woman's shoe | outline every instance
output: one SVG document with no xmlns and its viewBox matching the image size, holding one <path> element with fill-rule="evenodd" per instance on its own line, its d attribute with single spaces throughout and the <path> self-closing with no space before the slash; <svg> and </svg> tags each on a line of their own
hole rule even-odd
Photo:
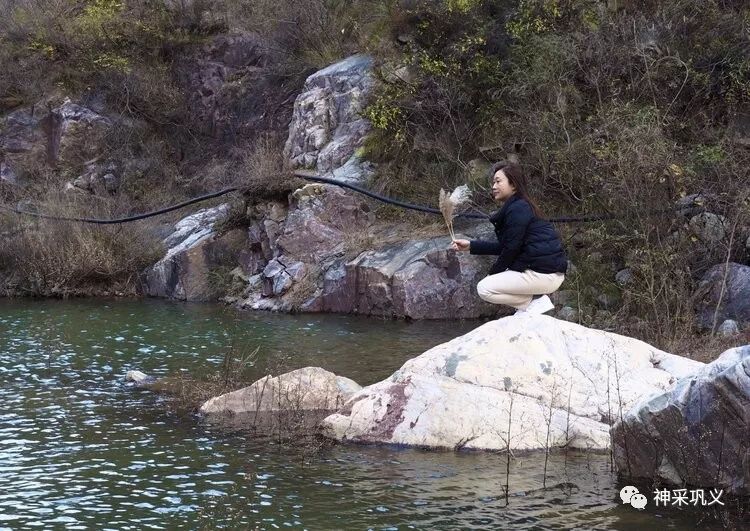
<svg viewBox="0 0 750 531">
<path fill-rule="evenodd" d="M 543 314 L 552 310 L 555 308 L 549 297 L 545 294 L 544 296 L 534 299 L 526 309 L 525 311 L 529 313 L 536 314 Z"/>
</svg>

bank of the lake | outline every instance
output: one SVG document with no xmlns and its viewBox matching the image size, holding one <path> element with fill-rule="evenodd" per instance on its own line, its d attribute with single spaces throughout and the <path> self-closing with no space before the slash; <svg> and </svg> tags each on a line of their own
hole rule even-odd
<svg viewBox="0 0 750 531">
<path fill-rule="evenodd" d="M 312 456 L 300 450 L 222 430 L 197 418 L 177 417 L 167 412 L 161 397 L 123 384 L 125 372 L 134 368 L 158 376 L 185 370 L 194 373 L 216 370 L 229 346 L 261 347 L 255 369 L 259 378 L 271 365 L 291 369 L 311 365 L 323 367 L 365 385 L 384 379 L 409 358 L 481 324 L 477 321 L 409 322 L 333 315 L 290 315 L 242 312 L 216 305 L 184 304 L 150 300 L 1 300 L 0 305 L 0 505 L 0 530 L 46 527 L 133 529 L 293 527 L 312 529 L 530 528 L 545 529 L 592 528 L 635 529 L 719 527 L 722 516 L 712 508 L 654 508 L 652 502 L 642 513 L 619 502 L 620 483 L 611 474 L 607 456 L 575 454 L 553 457 L 547 471 L 547 489 L 542 489 L 543 457 L 519 456 L 511 461 L 509 505 L 503 495 L 506 458 L 501 454 L 465 452 L 453 453 L 339 445 Z"/>
</svg>

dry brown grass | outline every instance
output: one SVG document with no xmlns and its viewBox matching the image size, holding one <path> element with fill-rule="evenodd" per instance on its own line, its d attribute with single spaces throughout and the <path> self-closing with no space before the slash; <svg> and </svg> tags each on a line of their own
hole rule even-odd
<svg viewBox="0 0 750 531">
<path fill-rule="evenodd" d="M 182 373 L 157 380 L 155 384 L 148 386 L 154 391 L 167 394 L 170 398 L 168 404 L 173 411 L 182 414 L 188 414 L 196 412 L 202 404 L 211 398 L 245 387 L 254 382 L 251 372 L 258 361 L 259 346 L 251 350 L 242 349 L 232 346 L 225 352 L 222 363 L 218 370 L 204 377 L 196 377 Z"/>
<path fill-rule="evenodd" d="M 750 329 L 747 329 L 738 335 L 730 337 L 712 336 L 708 334 L 700 335 L 687 335 L 683 337 L 677 338 L 665 346 L 664 350 L 671 353 L 706 363 L 708 363 L 716 359 L 720 354 L 729 349 L 750 344 Z"/>
<path fill-rule="evenodd" d="M 0 266 L 6 271 L 15 290 L 29 295 L 67 296 L 108 291 L 135 293 L 138 285 L 138 276 L 143 269 L 158 260 L 163 254 L 162 242 L 154 235 L 153 226 L 147 221 L 120 225 L 104 226 L 9 215 L 3 220 L 13 231 L 0 251 Z M 40 212 L 62 216 L 111 218 L 121 213 L 122 205 L 98 202 L 72 193 L 50 194 L 34 205 Z"/>
</svg>

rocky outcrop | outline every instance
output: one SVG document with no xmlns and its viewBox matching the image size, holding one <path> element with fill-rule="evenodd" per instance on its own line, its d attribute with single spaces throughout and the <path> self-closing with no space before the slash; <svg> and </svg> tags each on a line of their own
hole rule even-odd
<svg viewBox="0 0 750 531">
<path fill-rule="evenodd" d="M 50 160 L 69 165 L 73 165 L 77 161 L 84 161 L 92 159 L 100 154 L 102 146 L 97 142 L 112 124 L 110 119 L 89 109 L 66 100 L 61 106 L 51 111 L 47 118 L 48 155 Z"/>
<path fill-rule="evenodd" d="M 718 264 L 707 271 L 700 283 L 695 295 L 697 319 L 700 325 L 705 328 L 712 328 L 714 320 L 714 315 L 718 306 L 717 325 L 729 319 L 742 323 L 750 323 L 750 266 L 730 262 L 727 269 L 724 264 Z M 726 275 L 726 285 L 721 289 Z"/>
<path fill-rule="evenodd" d="M 168 250 L 164 258 L 143 273 L 143 290 L 149 296 L 173 298 L 190 301 L 216 300 L 223 292 L 221 284 L 223 280 L 219 272 L 223 268 L 228 271 L 236 265 L 238 255 L 247 246 L 247 233 L 239 228 L 218 236 L 214 229 L 215 223 L 226 215 L 229 206 L 225 204 L 211 209 L 205 209 L 182 220 L 175 225 L 175 230 L 164 241 Z"/>
<path fill-rule="evenodd" d="M 613 427 L 614 455 L 618 471 L 627 477 L 657 479 L 680 485 L 721 488 L 733 494 L 750 495 L 750 345 L 725 351 L 717 360 L 703 367 L 690 377 L 680 380 L 666 392 L 642 401 L 625 414 L 624 418 Z"/>
<path fill-rule="evenodd" d="M 238 287 L 228 299 L 240 307 L 258 310 L 328 312 L 419 318 L 469 318 L 495 314 L 498 308 L 480 300 L 473 288 L 487 268 L 487 259 L 451 252 L 448 237 L 411 239 L 407 230 L 394 238 L 395 227 L 376 226 L 373 213 L 365 197 L 335 186 L 310 184 L 295 191 L 286 203 L 274 201 L 254 206 L 248 214 L 252 221 L 245 233 L 245 245 L 231 256 L 233 252 L 213 252 L 217 246 L 222 250 L 227 237 L 217 240 L 213 235 L 212 220 L 201 221 L 183 242 L 166 241 L 170 249 L 165 258 L 145 273 L 147 294 L 191 300 L 203 300 L 216 296 L 216 291 L 206 287 L 213 255 L 221 254 Z M 355 153 L 371 127 L 360 114 L 374 82 L 371 57 L 356 55 L 311 75 L 296 102 L 284 153 L 294 167 L 311 167 L 343 180 L 360 180 L 364 166 Z M 206 62 L 214 66 L 213 82 L 218 88 L 228 72 L 226 65 L 241 69 L 246 62 L 263 64 L 261 44 L 246 35 L 207 45 L 201 52 Z M 216 91 L 203 91 L 206 109 L 216 103 Z M 191 228 L 202 215 L 194 215 L 182 221 Z M 191 83 L 207 83 L 204 78 L 193 77 Z M 243 237 L 233 236 L 231 250 Z"/>
<path fill-rule="evenodd" d="M 725 217 L 720 215 L 714 214 L 710 212 L 703 212 L 689 219 L 689 225 L 691 232 L 705 244 L 710 245 L 716 245 L 724 239 L 726 234 L 727 221 Z"/>
<path fill-rule="evenodd" d="M 411 240 L 386 246 L 377 250 L 366 251 L 351 261 L 335 264 L 325 274 L 320 294 L 308 302 L 306 308 L 327 312 L 348 313 L 383 316 L 402 316 L 417 319 L 436 318 L 468 318 L 493 315 L 497 312 L 497 307 L 483 302 L 475 292 L 476 283 L 486 274 L 486 264 L 473 256 L 449 250 L 450 237 L 439 237 L 425 240 Z"/>
<path fill-rule="evenodd" d="M 342 409 L 322 422 L 324 434 L 337 440 L 367 443 L 387 443 L 440 448 L 468 448 L 502 450 L 531 450 L 562 446 L 603 451 L 610 447 L 609 426 L 620 414 L 642 399 L 662 393 L 679 378 L 693 374 L 703 364 L 660 351 L 638 340 L 592 329 L 541 315 L 519 314 L 484 324 L 470 333 L 438 346 L 407 362 L 388 379 L 364 388 L 349 399 Z"/>
<path fill-rule="evenodd" d="M 296 291 L 290 293 L 291 288 L 304 282 L 314 287 L 319 281 L 319 276 L 336 258 L 344 253 L 348 241 L 356 234 L 365 232 L 373 222 L 374 218 L 369 206 L 361 197 L 329 185 L 311 184 L 295 191 L 290 198 L 290 206 L 272 202 L 258 209 L 260 214 L 248 230 L 250 246 L 241 256 L 243 272 L 249 276 L 246 289 L 237 304 L 245 308 L 271 310 L 290 310 L 298 297 Z"/>
<path fill-rule="evenodd" d="M 41 124 L 46 115 L 43 110 L 33 106 L 14 111 L 5 117 L 2 124 L 2 134 L 0 134 L 0 149 L 6 157 L 12 158 L 12 154 L 26 153 L 35 150 L 45 160 L 47 156 L 47 136 Z"/>
<path fill-rule="evenodd" d="M 43 102 L 33 106 L 16 110 L 4 118 L 0 131 L 0 159 L 2 163 L 2 181 L 16 183 L 24 178 L 22 168 L 31 165 L 60 165 L 70 168 L 77 169 L 85 161 L 94 159 L 102 154 L 102 138 L 112 125 L 112 120 L 86 107 L 74 103 L 69 99 L 65 99 L 62 103 L 56 106 Z"/>
<path fill-rule="evenodd" d="M 269 375 L 242 389 L 212 398 L 203 404 L 200 409 L 201 413 L 208 414 L 222 413 L 227 414 L 236 414 L 256 412 L 283 411 L 332 411 L 337 409 L 351 396 L 362 388 L 355 381 L 337 375 L 318 367 L 306 367 L 274 377 Z"/>
<path fill-rule="evenodd" d="M 372 72 L 373 59 L 363 55 L 355 55 L 315 73 L 307 79 L 301 94 L 296 99 L 288 138 L 284 150 L 285 158 L 289 160 L 292 167 L 317 169 L 319 173 L 330 174 L 338 179 L 353 182 L 365 180 L 371 172 L 371 168 L 356 155 L 356 151 L 362 144 L 371 127 L 369 121 L 360 115 L 374 84 Z"/>
<path fill-rule="evenodd" d="M 336 252 L 344 244 L 347 237 L 367 230 L 375 221 L 374 215 L 362 196 L 358 196 L 332 185 L 310 184 L 295 192 L 293 196 L 293 206 L 288 215 L 276 241 L 279 253 L 295 257 L 301 261 L 316 263 Z"/>
<path fill-rule="evenodd" d="M 451 251 L 449 237 L 418 239 L 395 238 L 386 228 L 374 226 L 374 216 L 363 198 L 333 185 L 308 185 L 294 193 L 288 211 L 273 203 L 265 208 L 266 216 L 253 224 L 249 230 L 250 247 L 242 256 L 244 274 L 249 275 L 245 292 L 236 302 L 242 308 L 286 311 L 294 308 L 311 312 L 349 313 L 421 319 L 452 318 L 469 318 L 496 314 L 497 307 L 481 301 L 475 292 L 475 284 L 487 272 L 487 259 Z"/>
<path fill-rule="evenodd" d="M 218 35 L 180 59 L 176 66 L 177 77 L 186 94 L 193 122 L 196 127 L 217 139 L 234 141 L 238 138 L 247 139 L 264 132 L 284 132 L 291 116 L 293 87 L 286 87 L 283 80 L 274 75 L 269 65 L 273 65 L 274 59 L 266 44 L 256 33 L 236 32 L 230 34 Z"/>
</svg>

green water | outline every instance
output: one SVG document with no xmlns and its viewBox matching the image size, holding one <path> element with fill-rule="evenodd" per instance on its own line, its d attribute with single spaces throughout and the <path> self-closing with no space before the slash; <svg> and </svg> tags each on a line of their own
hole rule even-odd
<svg viewBox="0 0 750 531">
<path fill-rule="evenodd" d="M 289 527 L 303 529 L 676 529 L 717 527 L 721 514 L 711 509 L 648 508 L 642 512 L 619 503 L 620 483 L 611 475 L 607 456 L 585 455 L 554 456 L 547 468 L 547 489 L 543 489 L 543 459 L 538 456 L 515 457 L 511 462 L 509 498 L 504 497 L 506 459 L 504 455 L 473 452 L 446 453 L 383 447 L 335 446 L 315 454 L 219 428 L 196 418 L 168 414 L 162 398 L 123 383 L 124 374 L 133 368 L 158 376 L 181 371 L 216 371 L 227 348 L 260 348 L 256 376 L 281 363 L 289 370 L 310 365 L 321 366 L 366 385 L 387 377 L 407 359 L 477 326 L 479 322 L 400 322 L 356 317 L 235 312 L 217 305 L 180 304 L 161 301 L 0 301 L 0 529 L 276 529 Z"/>
</svg>

